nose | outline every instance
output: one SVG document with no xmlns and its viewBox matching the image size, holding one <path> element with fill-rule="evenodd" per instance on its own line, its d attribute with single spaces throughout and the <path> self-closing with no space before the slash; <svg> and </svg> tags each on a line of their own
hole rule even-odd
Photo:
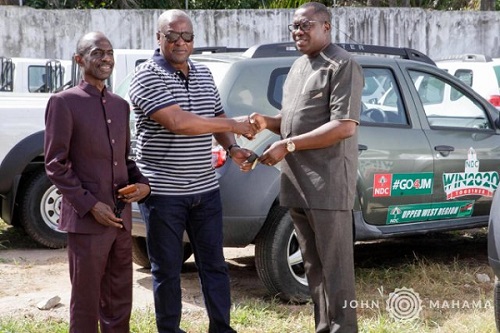
<svg viewBox="0 0 500 333">
<path fill-rule="evenodd" d="M 293 35 L 295 36 L 300 34 L 301 35 L 305 34 L 304 33 L 304 29 L 303 31 L 301 27 L 300 27 L 296 30 L 294 30 Z"/>
<path fill-rule="evenodd" d="M 114 59 L 113 54 L 109 53 L 105 53 L 103 56 L 102 61 L 113 61 Z"/>
<path fill-rule="evenodd" d="M 175 45 L 182 45 L 186 44 L 186 43 L 183 38 L 179 36 L 178 40 L 176 42 L 175 40 Z"/>
</svg>

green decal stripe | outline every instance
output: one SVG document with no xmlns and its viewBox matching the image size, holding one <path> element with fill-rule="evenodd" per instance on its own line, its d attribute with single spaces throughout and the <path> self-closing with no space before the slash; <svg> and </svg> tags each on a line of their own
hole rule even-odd
<svg viewBox="0 0 500 333">
<path fill-rule="evenodd" d="M 417 195 L 421 195 L 432 194 L 433 190 L 433 181 L 434 173 L 412 173 L 410 174 L 393 174 L 391 188 L 391 196 L 400 196 Z"/>
<path fill-rule="evenodd" d="M 472 215 L 474 202 L 473 200 L 467 200 L 463 201 L 457 201 L 433 203 L 393 206 L 389 206 L 386 224 L 393 224 L 408 223 L 420 221 L 436 220 L 457 218 L 464 217 L 468 217 Z"/>
</svg>

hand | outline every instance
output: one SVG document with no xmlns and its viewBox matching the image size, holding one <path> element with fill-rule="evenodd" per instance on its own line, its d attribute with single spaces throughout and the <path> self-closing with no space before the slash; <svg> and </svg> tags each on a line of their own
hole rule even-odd
<svg viewBox="0 0 500 333">
<path fill-rule="evenodd" d="M 255 135 L 257 131 L 254 124 L 250 122 L 250 117 L 248 116 L 242 116 L 240 117 L 236 117 L 232 119 L 235 121 L 235 125 L 233 128 L 232 132 L 239 135 L 242 135 L 249 140 L 253 140 Z"/>
<path fill-rule="evenodd" d="M 119 228 L 123 228 L 122 219 L 115 216 L 115 214 L 111 208 L 111 207 L 106 204 L 102 202 L 97 202 L 90 212 L 96 220 L 99 223 L 105 226 L 107 226 Z"/>
<path fill-rule="evenodd" d="M 247 160 L 248 156 L 249 158 L 253 152 L 252 151 L 245 148 L 237 147 L 235 147 L 231 149 L 230 156 L 233 161 L 240 166 L 240 170 L 244 171 L 248 171 L 251 169 L 245 170 L 243 170 L 242 167 L 243 163 Z"/>
<path fill-rule="evenodd" d="M 253 170 L 258 162 L 258 155 L 254 152 L 250 150 L 244 149 L 246 152 L 245 156 L 246 155 L 247 155 L 245 159 L 239 163 L 240 167 L 240 171 L 245 172 L 247 172 Z"/>
<path fill-rule="evenodd" d="M 263 130 L 267 128 L 267 122 L 263 115 L 256 113 L 252 113 L 249 117 L 249 121 L 253 126 L 254 129 L 256 133 L 258 133 Z"/>
<path fill-rule="evenodd" d="M 278 163 L 288 154 L 288 150 L 286 148 L 286 143 L 283 139 L 275 142 L 269 147 L 265 150 L 263 154 L 258 158 L 259 162 L 265 165 L 272 166 Z"/>
<path fill-rule="evenodd" d="M 127 203 L 136 202 L 141 200 L 148 196 L 150 192 L 150 186 L 146 184 L 140 183 L 135 183 L 137 189 L 134 192 L 123 195 L 118 195 L 118 199 L 119 199 Z"/>
</svg>

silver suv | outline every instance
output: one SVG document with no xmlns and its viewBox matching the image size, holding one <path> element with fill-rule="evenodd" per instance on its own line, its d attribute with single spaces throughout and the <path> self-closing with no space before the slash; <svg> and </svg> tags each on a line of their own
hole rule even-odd
<svg viewBox="0 0 500 333">
<path fill-rule="evenodd" d="M 436 67 L 433 61 L 415 50 L 359 45 L 340 45 L 352 52 L 377 53 L 387 56 L 356 56 L 364 71 L 365 85 L 359 132 L 359 159 L 356 203 L 354 208 L 355 240 L 367 240 L 438 231 L 456 230 L 487 225 L 493 192 L 498 188 L 500 165 L 500 131 L 497 109 L 461 80 Z M 308 290 L 303 266 L 292 223 L 286 209 L 279 205 L 279 168 L 259 165 L 252 173 L 243 173 L 229 160 L 224 161 L 221 153 L 216 160 L 221 166 L 217 168 L 223 202 L 225 247 L 242 247 L 255 243 L 255 258 L 258 275 L 271 293 L 284 299 L 302 301 L 308 299 Z M 217 53 L 192 55 L 193 59 L 205 63 L 213 72 L 226 113 L 230 117 L 258 112 L 274 115 L 281 109 L 282 86 L 291 65 L 299 55 L 292 43 L 254 46 L 244 52 Z M 38 158 L 29 170 L 33 176 L 20 181 L 30 190 L 20 193 L 21 220 L 29 221 L 30 235 L 41 243 L 50 246 L 65 246 L 66 235 L 57 230 L 61 196 L 43 172 L 43 162 Z M 145 227 L 139 212 L 134 205 L 134 262 L 144 266 L 149 265 L 145 244 Z M 260 153 L 278 137 L 264 130 L 254 141 L 239 139 L 239 144 Z M 37 156 L 36 146 L 26 141 L 24 147 Z M 130 76 L 120 88 L 123 97 L 128 90 Z M 19 170 L 9 163 L 2 163 L 2 170 Z M 32 138 L 43 143 L 43 131 Z M 186 260 L 190 252 L 190 245 L 186 242 Z M 29 159 L 29 154 L 12 154 Z"/>
<path fill-rule="evenodd" d="M 356 59 L 363 67 L 365 78 L 359 135 L 359 161 L 356 203 L 354 209 L 355 237 L 358 241 L 432 232 L 487 226 L 492 197 L 499 183 L 500 159 L 500 133 L 497 110 L 476 92 L 457 78 L 437 68 L 432 60 L 415 50 L 361 45 L 342 45 L 346 50 L 359 53 L 379 53 L 387 56 L 356 55 Z M 221 189 L 224 213 L 224 238 L 226 247 L 243 247 L 254 243 L 257 273 L 269 291 L 285 300 L 303 301 L 308 299 L 307 282 L 293 226 L 287 210 L 279 205 L 279 168 L 260 165 L 251 173 L 242 173 L 228 158 L 217 170 Z M 281 106 L 282 86 L 291 65 L 299 55 L 292 43 L 280 43 L 252 47 L 243 53 L 217 53 L 193 55 L 192 59 L 206 64 L 213 72 L 227 116 L 232 117 L 257 112 L 273 115 L 277 114 Z M 145 227 L 138 210 L 134 208 L 134 261 L 140 265 L 149 266 L 145 243 Z M 252 141 L 240 138 L 238 144 L 260 153 L 278 137 L 265 130 Z M 128 89 L 129 79 L 119 89 L 124 97 Z M 186 241 L 186 258 L 192 253 Z"/>
</svg>

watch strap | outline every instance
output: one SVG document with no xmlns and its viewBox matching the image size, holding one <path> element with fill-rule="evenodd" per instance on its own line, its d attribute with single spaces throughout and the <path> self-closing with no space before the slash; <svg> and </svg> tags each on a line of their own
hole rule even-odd
<svg viewBox="0 0 500 333">
<path fill-rule="evenodd" d="M 230 156 L 230 153 L 231 149 L 236 147 L 238 148 L 242 148 L 236 143 L 232 143 L 234 144 L 229 145 L 226 150 L 228 156 Z"/>
</svg>

